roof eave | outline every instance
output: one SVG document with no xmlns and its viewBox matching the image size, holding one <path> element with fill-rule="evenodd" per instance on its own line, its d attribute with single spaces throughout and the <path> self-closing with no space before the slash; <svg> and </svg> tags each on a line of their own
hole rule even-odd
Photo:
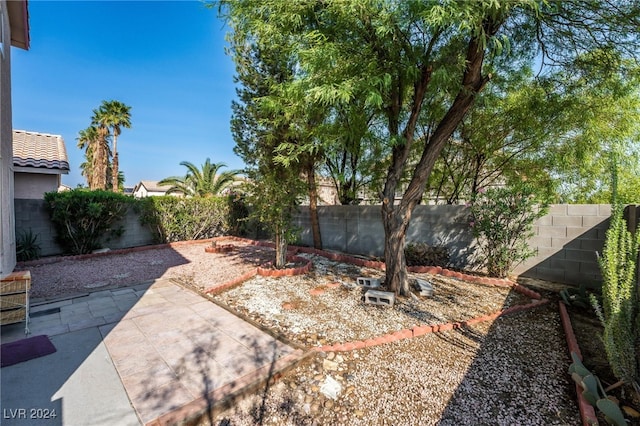
<svg viewBox="0 0 640 426">
<path fill-rule="evenodd" d="M 11 45 L 26 50 L 28 50 L 30 46 L 29 27 L 28 4 L 27 0 L 21 0 L 17 1 L 8 1 L 6 2 L 9 21 L 11 32 Z"/>
</svg>

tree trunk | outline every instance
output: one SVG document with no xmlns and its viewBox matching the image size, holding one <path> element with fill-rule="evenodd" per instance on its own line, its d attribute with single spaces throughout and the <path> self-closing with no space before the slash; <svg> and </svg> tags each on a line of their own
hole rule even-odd
<svg viewBox="0 0 640 426">
<path fill-rule="evenodd" d="M 276 269 L 283 269 L 287 262 L 287 243 L 285 235 L 284 228 L 280 226 L 276 226 L 275 243 L 276 254 L 275 265 Z"/>
<path fill-rule="evenodd" d="M 119 188 L 118 169 L 118 154 L 114 153 L 113 157 L 112 172 L 112 192 L 120 192 Z"/>
<path fill-rule="evenodd" d="M 311 223 L 313 238 L 313 244 L 315 249 L 322 249 L 322 241 L 319 223 L 317 200 L 318 199 L 317 188 L 315 177 L 315 172 L 313 166 L 309 165 L 306 170 L 308 187 L 310 219 Z"/>
<path fill-rule="evenodd" d="M 409 289 L 404 252 L 405 237 L 413 209 L 421 201 L 427 181 L 435 163 L 443 148 L 473 104 L 476 93 L 480 92 L 491 77 L 482 75 L 482 66 L 485 52 L 481 47 L 480 38 L 474 37 L 468 43 L 466 57 L 466 67 L 462 77 L 462 87 L 455 99 L 425 145 L 420 159 L 413 172 L 410 183 L 405 191 L 399 204 L 395 206 L 395 194 L 400 182 L 414 138 L 417 123 L 421 110 L 426 88 L 430 81 L 430 68 L 425 66 L 422 71 L 422 78 L 414 86 L 413 103 L 410 117 L 402 134 L 405 144 L 393 147 L 391 166 L 388 173 L 383 192 L 382 212 L 385 234 L 386 284 L 389 290 L 401 295 L 408 295 Z M 501 24 L 489 19 L 483 23 L 487 35 L 494 35 Z M 397 115 L 393 110 L 389 117 L 389 130 L 392 135 L 397 135 Z"/>
<path fill-rule="evenodd" d="M 396 294 L 405 295 L 409 295 L 409 286 L 404 249 L 408 224 L 404 224 L 400 217 L 401 213 L 395 210 L 399 207 L 392 204 L 383 204 L 382 211 L 385 235 L 385 248 L 384 253 L 386 277 L 385 283 L 388 289 L 395 292 Z"/>
</svg>

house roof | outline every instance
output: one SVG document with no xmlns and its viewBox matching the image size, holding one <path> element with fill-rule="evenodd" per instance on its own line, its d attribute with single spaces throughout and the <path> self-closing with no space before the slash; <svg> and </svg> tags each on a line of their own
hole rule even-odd
<svg viewBox="0 0 640 426">
<path fill-rule="evenodd" d="M 62 136 L 19 130 L 13 130 L 13 163 L 15 167 L 24 167 L 56 170 L 60 170 L 64 173 L 68 173 L 69 166 L 65 144 Z"/>
<path fill-rule="evenodd" d="M 6 1 L 7 9 L 7 13 L 11 30 L 11 45 L 17 47 L 28 50 L 30 45 L 29 28 L 28 3 L 26 0 L 19 1 Z"/>
<path fill-rule="evenodd" d="M 141 186 L 145 187 L 147 191 L 152 192 L 163 192 L 163 193 L 170 189 L 173 186 L 169 185 L 159 185 L 158 182 L 160 181 L 141 180 L 136 186 L 134 190 L 135 191 L 137 191 Z"/>
</svg>

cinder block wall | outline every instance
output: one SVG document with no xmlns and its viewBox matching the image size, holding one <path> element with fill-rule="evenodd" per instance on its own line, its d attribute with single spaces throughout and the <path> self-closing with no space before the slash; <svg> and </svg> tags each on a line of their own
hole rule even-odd
<svg viewBox="0 0 640 426">
<path fill-rule="evenodd" d="M 49 218 L 49 214 L 47 210 L 44 200 L 26 199 L 15 199 L 16 234 L 18 238 L 22 231 L 27 231 L 31 230 L 34 235 L 38 235 L 37 241 L 41 248 L 41 256 L 46 256 L 59 255 L 63 253 L 62 249 L 55 241 L 55 229 Z M 113 249 L 133 247 L 154 244 L 153 237 L 149 229 L 140 225 L 138 215 L 132 211 L 130 209 L 122 222 L 118 224 L 124 226 L 125 232 L 121 237 L 103 241 L 103 247 Z"/>
<path fill-rule="evenodd" d="M 516 268 L 514 273 L 547 280 L 573 284 L 577 285 L 584 284 L 591 287 L 599 286 L 602 279 L 598 265 L 596 253 L 602 253 L 607 230 L 609 226 L 611 211 L 611 205 L 551 205 L 547 215 L 539 219 L 534 225 L 535 236 L 529 241 L 529 245 L 537 251 L 537 256 L 530 259 Z"/>
<path fill-rule="evenodd" d="M 578 285 L 599 286 L 601 279 L 596 254 L 602 251 L 611 212 L 611 205 L 551 205 L 548 213 L 534 224 L 534 236 L 528 243 L 538 254 L 516 268 L 513 274 Z M 354 254 L 382 257 L 384 252 L 384 231 L 381 217 L 380 206 L 321 206 L 318 210 L 324 248 Z M 415 209 L 407 236 L 407 242 L 424 242 L 431 245 L 443 245 L 449 248 L 453 266 L 475 271 L 477 258 L 469 225 L 467 207 L 446 205 L 430 206 L 419 205 Z M 293 221 L 300 230 L 300 244 L 313 245 L 308 208 L 302 206 Z"/>
<path fill-rule="evenodd" d="M 342 206 L 320 206 L 318 210 L 323 246 L 326 249 L 361 255 L 383 257 L 384 253 L 384 232 L 380 206 Z M 406 238 L 407 243 L 414 242 L 422 242 L 432 245 L 445 246 L 449 248 L 453 265 L 459 267 L 464 267 L 473 263 L 473 237 L 467 221 L 468 212 L 464 206 L 450 205 L 420 205 L 414 210 Z M 300 229 L 300 244 L 313 246 L 313 240 L 308 207 L 302 206 L 294 219 L 294 225 Z"/>
</svg>

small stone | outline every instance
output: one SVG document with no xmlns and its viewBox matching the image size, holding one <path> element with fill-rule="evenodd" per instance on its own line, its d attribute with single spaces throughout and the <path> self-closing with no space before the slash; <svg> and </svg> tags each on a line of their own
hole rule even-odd
<svg viewBox="0 0 640 426">
<path fill-rule="evenodd" d="M 359 418 L 362 418 L 364 416 L 364 412 L 360 410 L 355 410 L 354 413 L 355 416 Z"/>
<path fill-rule="evenodd" d="M 312 413 L 316 413 L 319 411 L 320 407 L 321 406 L 319 402 L 314 402 L 310 407 L 310 412 Z"/>
<path fill-rule="evenodd" d="M 299 386 L 294 382 L 290 382 L 289 385 L 289 386 L 291 389 L 295 389 Z"/>
<path fill-rule="evenodd" d="M 311 395 L 307 395 L 304 397 L 304 401 L 307 405 L 313 401 L 314 397 Z"/>
<path fill-rule="evenodd" d="M 338 355 L 335 357 L 335 361 L 339 363 L 342 363 L 344 361 L 344 357 L 342 355 Z"/>
<path fill-rule="evenodd" d="M 323 367 L 325 370 L 332 371 L 337 371 L 339 366 L 340 365 L 336 362 L 326 359 L 323 362 Z"/>
<path fill-rule="evenodd" d="M 336 356 L 335 352 L 330 352 L 328 353 L 327 354 L 327 359 L 329 360 L 333 360 Z"/>
<path fill-rule="evenodd" d="M 314 380 L 318 381 L 322 381 L 324 377 L 322 374 L 318 374 L 314 376 Z"/>
<path fill-rule="evenodd" d="M 314 385 L 312 386 L 311 387 L 311 391 L 315 393 L 317 393 L 319 390 L 320 389 L 319 386 L 315 385 Z"/>
<path fill-rule="evenodd" d="M 323 403 L 325 409 L 330 409 L 334 406 L 334 402 L 330 399 L 327 400 Z"/>
</svg>

